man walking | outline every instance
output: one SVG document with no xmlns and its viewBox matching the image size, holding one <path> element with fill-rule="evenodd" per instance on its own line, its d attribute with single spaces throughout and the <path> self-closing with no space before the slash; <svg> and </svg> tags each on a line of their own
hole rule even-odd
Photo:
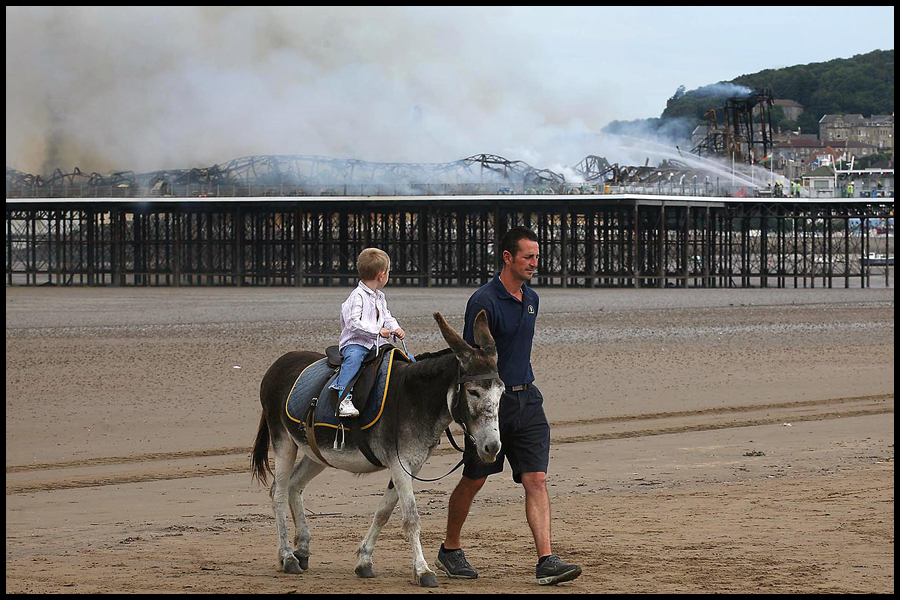
<svg viewBox="0 0 900 600">
<path fill-rule="evenodd" d="M 524 283 L 531 280 L 537 267 L 539 252 L 537 236 L 528 228 L 514 227 L 503 236 L 501 247 L 503 264 L 501 272 L 490 282 L 477 290 L 467 302 L 463 339 L 474 345 L 473 332 L 474 318 L 482 310 L 486 310 L 490 329 L 497 346 L 499 375 L 506 387 L 500 405 L 501 451 L 494 463 L 484 464 L 471 450 L 467 438 L 467 459 L 461 479 L 449 500 L 447 534 L 438 554 L 436 566 L 453 578 L 476 579 L 478 573 L 466 560 L 461 543 L 461 531 L 475 496 L 486 482 L 486 476 L 503 471 L 504 458 L 510 461 L 514 480 L 524 486 L 526 518 L 534 538 L 538 559 L 535 571 L 538 585 L 551 585 L 577 578 L 582 572 L 580 566 L 563 562 L 551 549 L 549 496 L 546 486 L 546 475 L 549 462 L 550 428 L 543 409 L 543 398 L 535 385 L 530 359 L 539 300 L 537 294 Z"/>
</svg>

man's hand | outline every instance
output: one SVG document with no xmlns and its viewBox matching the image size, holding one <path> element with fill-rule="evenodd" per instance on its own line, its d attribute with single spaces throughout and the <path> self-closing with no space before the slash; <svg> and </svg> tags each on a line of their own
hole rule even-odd
<svg viewBox="0 0 900 600">
<path fill-rule="evenodd" d="M 391 332 L 385 328 L 382 327 L 380 331 L 380 336 L 386 339 L 390 339 Z"/>
<path fill-rule="evenodd" d="M 401 329 L 403 328 L 397 328 L 393 333 L 397 338 L 401 340 L 405 339 L 405 332 Z"/>
</svg>

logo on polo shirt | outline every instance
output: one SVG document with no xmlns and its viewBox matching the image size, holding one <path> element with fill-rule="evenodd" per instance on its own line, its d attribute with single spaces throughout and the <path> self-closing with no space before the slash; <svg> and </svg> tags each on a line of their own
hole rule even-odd
<svg viewBox="0 0 900 600">
<path fill-rule="evenodd" d="M 534 305 L 528 305 L 527 310 L 529 314 L 535 314 L 535 310 L 533 306 Z"/>
</svg>

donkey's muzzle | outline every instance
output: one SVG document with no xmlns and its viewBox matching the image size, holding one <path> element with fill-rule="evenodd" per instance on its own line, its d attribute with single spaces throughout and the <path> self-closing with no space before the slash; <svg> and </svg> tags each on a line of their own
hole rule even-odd
<svg viewBox="0 0 900 600">
<path fill-rule="evenodd" d="M 493 463 L 496 459 L 501 447 L 501 443 L 498 441 L 492 441 L 483 445 L 480 453 L 479 451 L 479 458 L 486 463 Z"/>
</svg>

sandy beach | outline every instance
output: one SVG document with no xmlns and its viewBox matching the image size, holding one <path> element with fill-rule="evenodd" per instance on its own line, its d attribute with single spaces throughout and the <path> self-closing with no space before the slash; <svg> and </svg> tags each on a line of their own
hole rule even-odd
<svg viewBox="0 0 900 600">
<path fill-rule="evenodd" d="M 532 361 L 553 433 L 549 474 L 554 551 L 585 571 L 578 580 L 548 589 L 534 583 L 535 548 L 524 515 L 524 494 L 508 471 L 492 477 L 477 498 L 463 533 L 466 555 L 481 574 L 477 581 L 458 581 L 439 575 L 438 593 L 715 593 L 890 593 L 894 592 L 894 290 L 888 289 L 606 290 L 536 288 L 542 299 Z M 267 488 L 251 482 L 249 455 L 260 417 L 259 382 L 271 363 L 288 350 L 320 350 L 337 341 L 344 288 L 280 288 L 106 289 L 6 288 L 6 593 L 238 593 L 425 593 L 412 580 L 412 556 L 396 510 L 374 552 L 376 579 L 355 577 L 356 551 L 389 478 L 386 472 L 360 477 L 329 469 L 311 483 L 304 497 L 313 538 L 309 572 L 296 576 L 275 571 L 277 536 Z M 431 314 L 440 310 L 459 331 L 470 288 L 393 288 L 384 291 L 416 354 L 445 347 Z M 455 474 L 441 481 L 415 484 L 426 560 L 432 563 L 444 535 L 447 501 L 458 478 Z M 438 477 L 455 465 L 458 455 L 444 441 L 423 471 L 423 477 Z"/>
</svg>

